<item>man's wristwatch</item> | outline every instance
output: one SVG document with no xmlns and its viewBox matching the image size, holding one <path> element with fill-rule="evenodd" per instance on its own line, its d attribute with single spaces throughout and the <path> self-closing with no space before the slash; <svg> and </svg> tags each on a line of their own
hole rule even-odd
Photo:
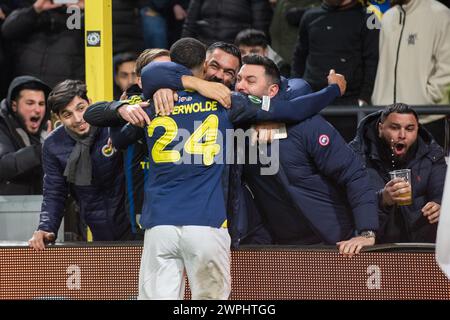
<svg viewBox="0 0 450 320">
<path fill-rule="evenodd" d="M 372 230 L 364 230 L 359 233 L 359 236 L 367 238 L 376 238 L 376 233 Z"/>
</svg>

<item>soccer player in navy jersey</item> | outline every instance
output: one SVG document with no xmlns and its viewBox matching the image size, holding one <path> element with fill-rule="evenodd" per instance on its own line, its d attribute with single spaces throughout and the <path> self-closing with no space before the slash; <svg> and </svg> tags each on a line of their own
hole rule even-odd
<svg viewBox="0 0 450 320">
<path fill-rule="evenodd" d="M 178 91 L 179 97 L 171 116 L 155 116 L 154 108 L 145 109 L 152 120 L 145 129 L 128 125 L 123 128 L 122 135 L 112 139 L 117 148 L 145 134 L 151 155 L 150 162 L 149 179 L 146 186 L 144 205 L 141 221 L 142 227 L 146 229 L 139 284 L 139 299 L 182 299 L 184 292 L 184 276 L 186 272 L 189 279 L 193 299 L 227 299 L 231 290 L 230 269 L 230 239 L 227 229 L 225 206 L 221 181 L 224 165 L 215 161 L 225 154 L 226 143 L 220 143 L 220 137 L 226 137 L 226 129 L 232 129 L 235 123 L 270 120 L 289 121 L 299 121 L 303 119 L 303 112 L 298 108 L 287 106 L 283 108 L 271 108 L 270 112 L 263 111 L 256 105 L 245 106 L 240 100 L 248 98 L 244 95 L 236 94 L 232 96 L 232 108 L 228 111 L 215 101 L 206 98 L 195 92 Z M 186 38 L 180 40 L 171 47 L 171 60 L 190 69 L 195 76 L 202 76 L 206 49 L 195 39 Z M 338 84 L 329 87 L 321 102 L 326 105 L 341 93 Z M 144 92 L 146 85 L 146 74 L 145 67 L 142 76 Z M 278 84 L 274 84 L 272 94 L 278 93 Z"/>
</svg>

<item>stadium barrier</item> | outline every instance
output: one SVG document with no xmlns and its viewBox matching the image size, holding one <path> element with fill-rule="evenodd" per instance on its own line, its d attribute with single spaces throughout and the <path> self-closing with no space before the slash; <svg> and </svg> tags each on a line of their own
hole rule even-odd
<svg viewBox="0 0 450 320">
<path fill-rule="evenodd" d="M 231 299 L 269 300 L 324 299 L 346 300 L 377 299 L 450 299 L 450 282 L 440 270 L 435 261 L 434 244 L 394 244 L 375 246 L 352 258 L 347 258 L 339 254 L 335 247 L 246 247 L 232 251 L 232 290 Z M 0 299 L 136 299 L 138 287 L 138 275 L 142 243 L 132 242 L 124 243 L 59 244 L 53 245 L 42 252 L 36 252 L 21 243 L 3 242 L 0 246 Z M 190 297 L 188 286 L 186 297 Z"/>
<path fill-rule="evenodd" d="M 43 196 L 41 195 L 33 195 L 1 196 L 0 194 L 0 241 L 25 241 L 29 239 L 37 228 L 39 224 L 39 220 Z M 64 220 L 63 218 L 58 234 L 58 241 L 64 241 Z"/>
</svg>

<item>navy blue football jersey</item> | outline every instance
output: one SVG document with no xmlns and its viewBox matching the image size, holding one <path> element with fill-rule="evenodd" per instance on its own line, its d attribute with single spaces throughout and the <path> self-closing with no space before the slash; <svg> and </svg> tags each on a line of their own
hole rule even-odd
<svg viewBox="0 0 450 320">
<path fill-rule="evenodd" d="M 144 205 L 141 220 L 142 227 L 147 229 L 157 225 L 192 225 L 218 227 L 226 226 L 226 216 L 224 196 L 221 180 L 226 158 L 227 130 L 233 130 L 234 124 L 251 123 L 262 121 L 274 121 L 297 122 L 303 119 L 305 113 L 302 109 L 292 105 L 274 108 L 267 111 L 262 110 L 260 100 L 238 93 L 232 93 L 232 109 L 225 109 L 218 102 L 191 91 L 178 91 L 179 98 L 172 113 L 168 116 L 156 116 L 153 107 L 145 109 L 152 120 L 144 129 L 126 125 L 121 131 L 121 140 L 126 144 L 136 140 L 143 133 L 147 142 L 149 153 L 149 169 L 145 189 Z M 339 92 L 338 86 L 330 86 L 324 96 L 319 98 L 312 96 L 304 99 L 305 101 L 314 100 L 332 101 Z"/>
<path fill-rule="evenodd" d="M 233 125 L 229 118 L 227 110 L 216 101 L 208 99 L 194 92 L 179 91 L 179 98 L 171 115 L 153 117 L 150 125 L 146 127 L 145 133 L 150 154 L 150 166 L 146 188 L 143 212 L 141 223 L 144 228 L 150 228 L 157 225 L 193 225 L 217 227 L 225 226 L 226 216 L 224 199 L 221 181 L 224 164 L 223 158 L 226 153 L 224 139 L 227 129 L 232 129 Z"/>
</svg>

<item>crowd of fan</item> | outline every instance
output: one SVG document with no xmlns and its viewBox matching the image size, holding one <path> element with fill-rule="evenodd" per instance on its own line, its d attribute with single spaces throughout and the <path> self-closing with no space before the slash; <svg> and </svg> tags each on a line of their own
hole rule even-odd
<svg viewBox="0 0 450 320">
<path fill-rule="evenodd" d="M 146 47 L 168 49 L 179 37 L 194 37 L 209 46 L 219 41 L 236 44 L 243 56 L 250 54 L 259 54 L 273 59 L 284 77 L 304 78 L 315 92 L 328 86 L 327 78 L 330 68 L 345 76 L 347 83 L 346 93 L 332 103 L 339 106 L 388 105 L 400 102 L 411 105 L 425 105 L 448 104 L 450 95 L 450 10 L 437 0 L 391 0 L 391 5 L 402 4 L 385 12 L 380 24 L 371 25 L 370 20 L 375 14 L 366 1 L 352 0 L 177 0 L 112 0 L 114 68 L 114 99 L 119 100 L 129 94 L 133 84 L 137 84 L 140 73 L 136 74 L 136 66 L 140 64 L 138 57 Z M 56 85 L 67 79 L 84 81 L 84 29 L 72 30 L 67 27 L 68 12 L 66 6 L 56 5 L 50 0 L 4 0 L 0 5 L 0 96 L 3 100 L 0 109 L 0 195 L 42 194 L 42 142 L 53 127 L 49 109 L 45 107 L 49 93 Z M 383 192 L 379 194 L 380 205 L 387 220 L 396 218 L 388 212 L 401 212 L 405 218 L 414 216 L 413 211 L 423 212 L 424 221 L 403 222 L 386 241 L 411 241 L 434 242 L 435 230 L 423 229 L 425 223 L 436 224 L 435 211 L 428 203 L 439 204 L 443 186 L 443 166 L 444 116 L 421 116 L 418 137 L 414 137 L 414 157 L 402 160 L 401 165 L 415 165 L 416 153 L 420 151 L 432 160 L 419 168 L 417 184 L 421 186 L 424 198 L 412 208 L 393 209 L 394 202 L 383 181 L 390 168 L 381 165 L 383 174 L 378 185 Z M 385 161 L 383 152 L 370 148 L 374 133 L 361 127 L 356 132 L 356 123 L 345 118 L 329 117 L 329 121 L 337 128 L 347 142 L 353 139 L 352 148 L 364 158 L 371 169 L 377 171 L 373 156 Z M 24 103 L 38 107 L 30 118 L 15 117 L 24 91 L 40 94 L 28 96 Z M 374 119 L 366 119 L 364 126 L 378 126 L 379 113 Z M 426 165 L 430 173 L 429 181 L 422 181 Z M 390 112 L 412 114 L 407 110 L 398 107 Z M 426 190 L 432 185 L 435 192 L 426 200 Z M 394 234 L 408 228 L 410 237 Z M 430 168 L 436 163 L 440 167 L 434 171 Z M 84 1 L 80 1 L 77 6 L 84 7 Z M 236 79 L 232 74 L 231 87 Z"/>
</svg>

